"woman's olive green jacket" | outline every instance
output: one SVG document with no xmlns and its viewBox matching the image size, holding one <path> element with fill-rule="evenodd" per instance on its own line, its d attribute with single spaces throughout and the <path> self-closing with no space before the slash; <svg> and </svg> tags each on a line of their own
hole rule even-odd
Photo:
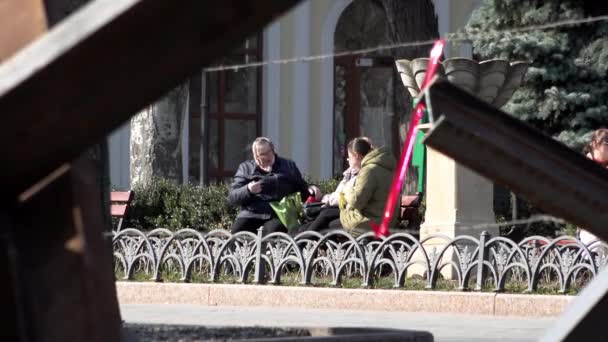
<svg viewBox="0 0 608 342">
<path fill-rule="evenodd" d="M 389 149 L 385 147 L 380 147 L 369 152 L 362 160 L 361 168 L 353 186 L 346 189 L 344 193 L 347 206 L 340 211 L 340 222 L 344 228 L 352 233 L 362 233 L 371 230 L 370 220 L 379 224 L 382 218 L 384 209 L 396 166 L 396 161 Z M 394 215 L 390 227 L 395 227 L 397 220 L 397 215 Z M 395 206 L 395 214 L 399 211 L 399 206 Z"/>
</svg>

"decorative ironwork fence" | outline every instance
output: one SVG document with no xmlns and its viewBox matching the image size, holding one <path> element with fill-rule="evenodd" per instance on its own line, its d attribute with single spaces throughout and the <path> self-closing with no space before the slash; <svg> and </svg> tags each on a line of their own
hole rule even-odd
<svg viewBox="0 0 608 342">
<path fill-rule="evenodd" d="M 265 236 L 244 232 L 233 235 L 221 229 L 206 234 L 190 229 L 184 229 L 174 232 L 164 229 L 143 232 L 135 229 L 126 229 L 112 236 L 116 270 L 127 280 L 132 280 L 136 272 L 156 281 L 161 281 L 164 273 L 177 272 L 181 281 L 190 282 L 194 274 L 208 282 L 218 282 L 222 273 L 234 277 L 240 282 L 281 284 L 281 276 L 286 274 L 295 275 L 301 285 L 312 285 L 316 277 L 331 278 L 330 285 L 341 286 L 345 276 L 360 279 L 361 287 L 370 287 L 379 277 L 390 278 L 395 288 L 404 287 L 414 273 L 421 276 L 429 290 L 436 288 L 438 279 L 445 277 L 452 278 L 456 288 L 462 290 L 478 290 L 489 287 L 496 291 L 504 291 L 507 281 L 518 280 L 529 291 L 536 291 L 540 281 L 549 280 L 556 283 L 560 292 L 567 292 L 574 283 L 584 284 L 594 277 L 607 263 L 608 245 L 599 241 L 587 246 L 569 235 L 551 240 L 540 236 L 530 237 L 518 243 L 503 237 L 491 237 L 484 231 L 478 238 L 471 236 L 448 237 L 439 235 L 431 236 L 419 241 L 410 234 L 400 232 L 378 241 L 371 232 L 355 239 L 344 231 L 333 231 L 323 235 L 309 231 L 294 237 L 279 232 Z"/>
</svg>

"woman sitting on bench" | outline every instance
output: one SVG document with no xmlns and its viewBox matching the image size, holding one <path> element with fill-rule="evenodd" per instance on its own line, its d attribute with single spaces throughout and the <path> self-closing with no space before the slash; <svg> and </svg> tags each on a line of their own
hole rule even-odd
<svg viewBox="0 0 608 342">
<path fill-rule="evenodd" d="M 363 159 L 372 148 L 370 138 L 360 137 L 350 141 L 347 147 L 349 167 L 343 174 L 343 178 L 334 192 L 330 194 L 326 194 L 322 199 L 323 206 L 315 219 L 300 226 L 296 233 L 298 234 L 307 231 L 315 231 L 320 232 L 330 228 L 330 222 L 334 221 L 334 228 L 342 228 L 339 221 L 340 215 L 339 205 L 340 197 L 347 189 L 352 188 L 361 167 L 361 163 Z"/>
<path fill-rule="evenodd" d="M 608 129 L 604 128 L 599 128 L 593 134 L 590 143 L 585 146 L 583 150 L 587 158 L 588 158 L 607 168 L 608 168 Z M 582 228 L 577 227 L 576 236 L 582 243 L 588 246 L 600 240 L 597 236 Z"/>
<path fill-rule="evenodd" d="M 360 171 L 352 187 L 345 188 L 344 194 L 345 204 L 341 205 L 339 223 L 343 228 L 353 236 L 357 236 L 367 232 L 372 231 L 371 222 L 380 223 L 382 219 L 387 196 L 389 192 L 395 168 L 396 168 L 396 161 L 391 152 L 387 147 L 381 147 L 371 151 L 362 158 Z M 399 216 L 397 214 L 400 209 L 398 205 L 395 208 L 395 214 L 391 223 L 391 227 L 395 227 Z M 330 224 L 330 228 L 336 227 L 338 223 L 333 220 Z"/>
</svg>

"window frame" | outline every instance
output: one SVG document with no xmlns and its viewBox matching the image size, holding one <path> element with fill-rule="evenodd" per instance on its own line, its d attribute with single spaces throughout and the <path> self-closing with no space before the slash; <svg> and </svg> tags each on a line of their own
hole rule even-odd
<svg viewBox="0 0 608 342">
<path fill-rule="evenodd" d="M 204 184 L 209 184 L 209 181 L 223 181 L 234 176 L 236 170 L 227 169 L 225 165 L 226 157 L 224 152 L 227 144 L 225 133 L 226 124 L 226 120 L 238 120 L 255 121 L 255 135 L 260 137 L 262 126 L 262 103 L 263 99 L 262 95 L 263 77 L 261 67 L 255 67 L 256 83 L 256 99 L 255 112 L 226 112 L 225 107 L 226 87 L 227 73 L 235 72 L 231 70 L 213 71 L 217 74 L 216 83 L 214 86 L 210 80 L 208 74 L 205 78 L 207 83 L 205 86 L 205 108 L 198 111 L 191 112 L 191 118 L 201 118 L 201 112 L 204 110 L 206 125 L 206 131 L 203 138 L 206 145 L 206 155 L 202 156 L 205 160 L 204 164 L 206 168 L 205 174 L 207 179 L 202 180 Z M 263 57 L 263 34 L 259 33 L 255 35 L 258 45 L 254 48 L 245 48 L 241 47 L 234 50 L 228 55 L 223 58 L 218 65 L 231 65 L 225 61 L 235 57 L 243 57 L 250 54 L 257 61 L 261 61 Z M 211 153 L 210 146 L 211 136 L 212 134 L 210 120 L 217 120 L 217 132 L 218 142 L 217 146 L 218 150 L 218 168 L 212 167 L 209 162 Z M 217 90 L 215 100 L 217 104 L 217 109 L 214 113 L 210 111 L 210 107 L 209 88 L 215 86 Z M 203 173 L 199 171 L 199 177 Z"/>
</svg>

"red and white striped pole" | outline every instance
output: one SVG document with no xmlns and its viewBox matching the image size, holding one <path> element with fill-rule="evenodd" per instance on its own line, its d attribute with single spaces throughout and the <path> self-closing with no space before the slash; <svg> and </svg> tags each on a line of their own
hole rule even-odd
<svg viewBox="0 0 608 342">
<path fill-rule="evenodd" d="M 405 142 L 405 148 L 403 149 L 397 169 L 398 172 L 394 175 L 390 190 L 385 207 L 382 222 L 378 225 L 371 221 L 371 224 L 377 238 L 389 235 L 389 225 L 393 216 L 395 207 L 399 198 L 401 188 L 406 176 L 408 167 L 411 159 L 413 147 L 415 140 L 418 125 L 422 118 L 426 107 L 424 103 L 419 102 L 416 106 L 412 115 L 408 131 Z M 442 56 L 445 44 L 445 39 L 440 39 L 435 42 L 430 54 L 430 58 L 420 92 L 424 92 L 430 81 L 436 73 L 440 58 Z"/>
</svg>

